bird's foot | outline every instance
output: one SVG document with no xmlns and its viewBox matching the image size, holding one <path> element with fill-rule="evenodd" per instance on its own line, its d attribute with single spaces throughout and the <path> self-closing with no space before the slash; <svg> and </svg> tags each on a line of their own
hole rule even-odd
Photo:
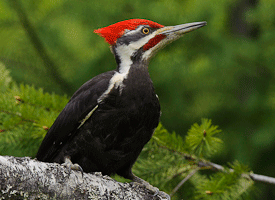
<svg viewBox="0 0 275 200">
<path fill-rule="evenodd" d="M 75 164 L 71 163 L 73 162 L 71 161 L 69 156 L 66 156 L 65 158 L 65 162 L 61 165 L 65 167 L 69 170 L 69 176 L 71 172 L 71 170 L 73 170 L 80 171 L 82 175 L 83 178 L 83 172 L 84 174 L 82 167 L 76 163 Z"/>
</svg>

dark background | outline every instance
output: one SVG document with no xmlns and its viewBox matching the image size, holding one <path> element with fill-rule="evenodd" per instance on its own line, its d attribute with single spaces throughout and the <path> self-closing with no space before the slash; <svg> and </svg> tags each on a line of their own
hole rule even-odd
<svg viewBox="0 0 275 200">
<path fill-rule="evenodd" d="M 149 71 L 161 103 L 162 109 L 161 121 L 168 130 L 184 136 L 193 123 L 200 122 L 200 118 L 209 118 L 223 130 L 224 150 L 212 161 L 223 164 L 237 160 L 249 166 L 256 173 L 275 177 L 275 65 L 275 1 L 259 0 L 151 0 L 122 0 L 118 1 L 104 0 L 98 1 L 78 0 L 30 0 L 26 1 L 0 0 L 0 60 L 11 72 L 11 76 L 19 83 L 33 84 L 36 88 L 42 87 L 47 92 L 72 95 L 77 88 L 97 74 L 116 68 L 115 61 L 104 39 L 93 33 L 93 30 L 130 18 L 142 18 L 152 20 L 164 25 L 174 25 L 198 21 L 208 21 L 207 26 L 186 35 L 159 52 L 150 62 Z M 265 199 L 275 198 L 275 187 L 257 183 L 261 193 L 260 198 Z"/>
</svg>

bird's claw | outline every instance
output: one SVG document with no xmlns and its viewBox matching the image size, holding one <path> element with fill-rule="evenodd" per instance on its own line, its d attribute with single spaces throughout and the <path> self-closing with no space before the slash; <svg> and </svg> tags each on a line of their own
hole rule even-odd
<svg viewBox="0 0 275 200">
<path fill-rule="evenodd" d="M 74 165 L 68 156 L 67 158 L 66 156 L 65 161 L 65 162 L 61 165 L 65 167 L 70 171 L 68 172 L 70 176 L 71 170 L 73 170 L 80 171 L 82 175 L 82 179 L 83 177 L 84 172 L 82 168 L 79 164 L 75 163 Z"/>
</svg>

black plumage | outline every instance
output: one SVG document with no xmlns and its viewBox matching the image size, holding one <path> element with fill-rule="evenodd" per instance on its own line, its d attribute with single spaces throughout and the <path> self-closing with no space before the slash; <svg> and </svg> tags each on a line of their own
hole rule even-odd
<svg viewBox="0 0 275 200">
<path fill-rule="evenodd" d="M 46 135 L 37 153 L 37 159 L 41 161 L 62 163 L 67 162 L 69 157 L 69 165 L 73 169 L 71 162 L 76 163 L 86 172 L 94 172 L 99 171 L 106 175 L 117 174 L 142 184 L 154 191 L 158 191 L 150 185 L 150 184 L 134 175 L 131 170 L 133 165 L 145 144 L 149 141 L 153 133 L 159 122 L 160 114 L 160 105 L 147 69 L 149 60 L 156 52 L 167 44 L 177 39 L 185 33 L 186 33 L 206 25 L 206 22 L 199 22 L 165 27 L 157 23 L 148 20 L 138 19 L 132 19 L 117 23 L 95 31 L 103 37 L 110 44 L 117 63 L 117 69 L 98 75 L 80 87 L 71 98 L 54 123 Z"/>
<path fill-rule="evenodd" d="M 77 90 L 49 130 L 43 141 L 37 154 L 37 159 L 42 161 L 64 163 L 64 156 L 70 156 L 72 162 L 80 165 L 85 172 L 91 172 L 100 171 L 104 174 L 110 175 L 115 173 L 127 178 L 131 178 L 131 168 L 145 144 L 150 140 L 154 130 L 158 124 L 160 115 L 160 107 L 158 99 L 154 91 L 153 85 L 147 70 L 144 66 L 135 66 L 130 69 L 128 76 L 123 82 L 124 87 L 120 93 L 121 87 L 112 89 L 106 98 L 98 104 L 98 99 L 107 89 L 109 85 L 109 81 L 116 72 L 112 71 L 101 74 L 95 77 L 86 83 Z M 88 120 L 78 129 L 81 121 L 97 104 L 97 108 Z"/>
</svg>

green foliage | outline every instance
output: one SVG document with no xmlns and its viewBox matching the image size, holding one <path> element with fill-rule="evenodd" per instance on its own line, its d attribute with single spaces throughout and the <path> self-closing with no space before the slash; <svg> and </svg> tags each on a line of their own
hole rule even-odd
<svg viewBox="0 0 275 200">
<path fill-rule="evenodd" d="M 251 199 L 250 192 L 252 191 L 254 182 L 247 176 L 244 175 L 244 172 L 248 172 L 249 169 L 245 166 L 244 166 L 237 162 L 237 161 L 230 165 L 233 169 L 225 168 L 224 172 L 218 172 L 208 178 L 210 179 L 205 179 L 199 183 L 196 187 L 197 191 L 196 199 L 209 199 L 213 200 L 218 199 L 224 200 L 229 199 L 227 200 L 236 199 Z"/>
<path fill-rule="evenodd" d="M 217 152 L 220 150 L 222 141 L 220 138 L 216 137 L 215 136 L 222 132 L 218 128 L 218 126 L 215 126 L 211 125 L 211 120 L 206 119 L 202 119 L 202 123 L 203 124 L 199 125 L 196 123 L 189 129 L 187 134 L 185 143 L 189 145 L 188 147 L 187 147 L 192 154 L 194 154 L 199 157 L 208 157 Z"/>
<path fill-rule="evenodd" d="M 205 159 L 218 153 L 218 150 L 221 150 L 222 140 L 217 136 L 222 132 L 218 128 L 218 126 L 212 125 L 211 120 L 206 119 L 202 119 L 201 126 L 196 123 L 189 130 L 185 140 L 180 136 L 174 133 L 171 134 L 160 124 L 156 130 L 154 135 L 150 142 L 144 148 L 140 157 L 134 166 L 134 173 L 147 180 L 154 185 L 156 185 L 161 189 L 169 193 L 175 188 L 178 183 L 194 170 L 198 168 L 198 163 L 201 162 L 208 163 Z M 249 168 L 240 164 L 240 163 L 236 161 L 232 164 L 228 164 L 231 168 L 225 167 L 223 171 L 214 173 L 214 172 L 207 176 L 202 173 L 210 168 L 200 168 L 200 172 L 198 172 L 190 178 L 174 196 L 173 199 L 226 199 L 230 200 L 239 199 L 250 199 L 254 189 L 254 182 L 248 177 Z"/>
<path fill-rule="evenodd" d="M 11 78 L 9 74 L 10 74 L 10 71 L 5 68 L 4 64 L 0 62 L 0 92 L 5 92 L 8 87 L 10 84 L 12 79 Z"/>
<path fill-rule="evenodd" d="M 249 199 L 253 182 L 247 174 L 249 169 L 236 162 L 229 166 L 233 169 L 225 168 L 224 171 L 213 173 L 207 176 L 203 172 L 208 169 L 199 167 L 199 163 L 203 162 L 207 163 L 206 156 L 209 157 L 216 153 L 221 142 L 218 136 L 221 131 L 215 126 L 211 124 L 211 120 L 206 119 L 202 119 L 202 125 L 194 124 L 189 131 L 185 139 L 175 133 L 170 134 L 161 124 L 158 126 L 153 137 L 150 141 L 144 148 L 139 158 L 133 168 L 133 172 L 137 175 L 147 180 L 152 184 L 169 193 L 177 186 L 177 184 L 195 169 L 199 169 L 176 193 L 172 199 L 225 199 L 236 200 L 241 198 L 245 199 Z M 46 132 L 68 100 L 66 97 L 47 93 L 41 89 L 37 89 L 31 86 L 21 84 L 20 86 L 13 82 L 8 72 L 2 64 L 0 69 L 5 76 L 1 77 L 1 82 L 6 83 L 1 91 L 0 106 L 0 155 L 27 156 L 34 156 Z M 126 181 L 122 177 L 114 176 L 119 181 Z"/>
<path fill-rule="evenodd" d="M 0 100 L 0 155 L 26 156 L 30 156 L 34 157 L 37 151 L 39 145 L 46 133 L 46 131 L 51 125 L 68 100 L 67 98 L 54 94 L 45 93 L 42 89 L 36 89 L 32 86 L 24 85 L 17 86 L 12 80 L 4 66 L 5 65 L 0 65 L 0 69 L 5 76 L 1 77 L 0 81 L 8 84 L 3 84 L 2 90 L 0 92 L 1 97 Z"/>
<path fill-rule="evenodd" d="M 165 129 L 161 123 L 160 123 L 158 127 L 156 129 L 151 141 L 153 141 L 164 146 L 165 147 L 169 147 L 167 148 L 173 149 L 179 152 L 184 152 L 185 150 L 184 142 L 181 136 L 177 134 L 174 132 L 170 134 L 171 133 L 168 133 L 166 129 Z M 166 136 L 169 135 L 169 137 Z"/>
<path fill-rule="evenodd" d="M 162 111 L 162 123 L 169 130 L 173 130 L 183 138 L 192 123 L 200 121 L 202 117 L 210 118 L 222 128 L 225 134 L 222 135 L 225 147 L 215 159 L 220 163 L 237 160 L 247 164 L 257 173 L 275 177 L 274 167 L 275 163 L 275 134 L 273 134 L 275 113 L 275 47 L 275 19 L 274 15 L 275 1 L 215 0 L 192 0 L 178 1 L 164 0 L 160 1 L 134 0 L 111 1 L 107 0 L 98 1 L 94 0 L 87 1 L 63 0 L 56 1 L 42 0 L 38 1 L 34 0 L 25 1 L 21 0 L 1 0 L 0 5 L 0 23 L 0 60 L 7 68 L 14 80 L 18 83 L 33 85 L 48 92 L 65 93 L 61 86 L 49 74 L 45 65 L 30 39 L 31 36 L 22 25 L 20 18 L 11 2 L 19 2 L 27 15 L 31 26 L 33 27 L 47 54 L 58 69 L 59 75 L 71 85 L 70 95 L 84 82 L 98 74 L 116 68 L 115 61 L 103 39 L 93 33 L 93 30 L 128 18 L 144 18 L 153 20 L 165 25 L 172 25 L 195 21 L 207 21 L 208 25 L 196 31 L 189 33 L 181 39 L 171 44 L 157 54 L 148 67 L 161 103 Z M 173 147 L 180 152 L 192 148 L 181 144 L 184 140 L 176 140 L 174 145 L 169 142 L 161 140 L 163 146 Z M 10 80 L 1 81 L 6 75 L 0 69 L 0 91 L 4 92 L 10 86 L 15 83 Z M 275 194 L 275 189 L 267 185 L 260 188 L 263 193 L 261 199 L 268 199 Z M 195 148 L 193 152 L 199 155 L 207 145 L 200 134 L 197 139 L 193 137 L 195 146 L 201 140 L 206 144 L 199 149 Z M 40 124 L 51 124 L 53 119 L 43 118 Z M 5 123 L 9 125 L 9 114 L 1 112 L 1 117 L 5 115 Z M 218 149 L 212 149 L 209 155 L 202 154 L 208 158 Z M 10 103 L 16 101 L 12 95 L 8 99 Z M 21 117 L 17 116 L 20 122 Z M 20 87 L 15 87 L 20 91 Z M 2 137 L 6 136 L 0 133 Z"/>
</svg>

